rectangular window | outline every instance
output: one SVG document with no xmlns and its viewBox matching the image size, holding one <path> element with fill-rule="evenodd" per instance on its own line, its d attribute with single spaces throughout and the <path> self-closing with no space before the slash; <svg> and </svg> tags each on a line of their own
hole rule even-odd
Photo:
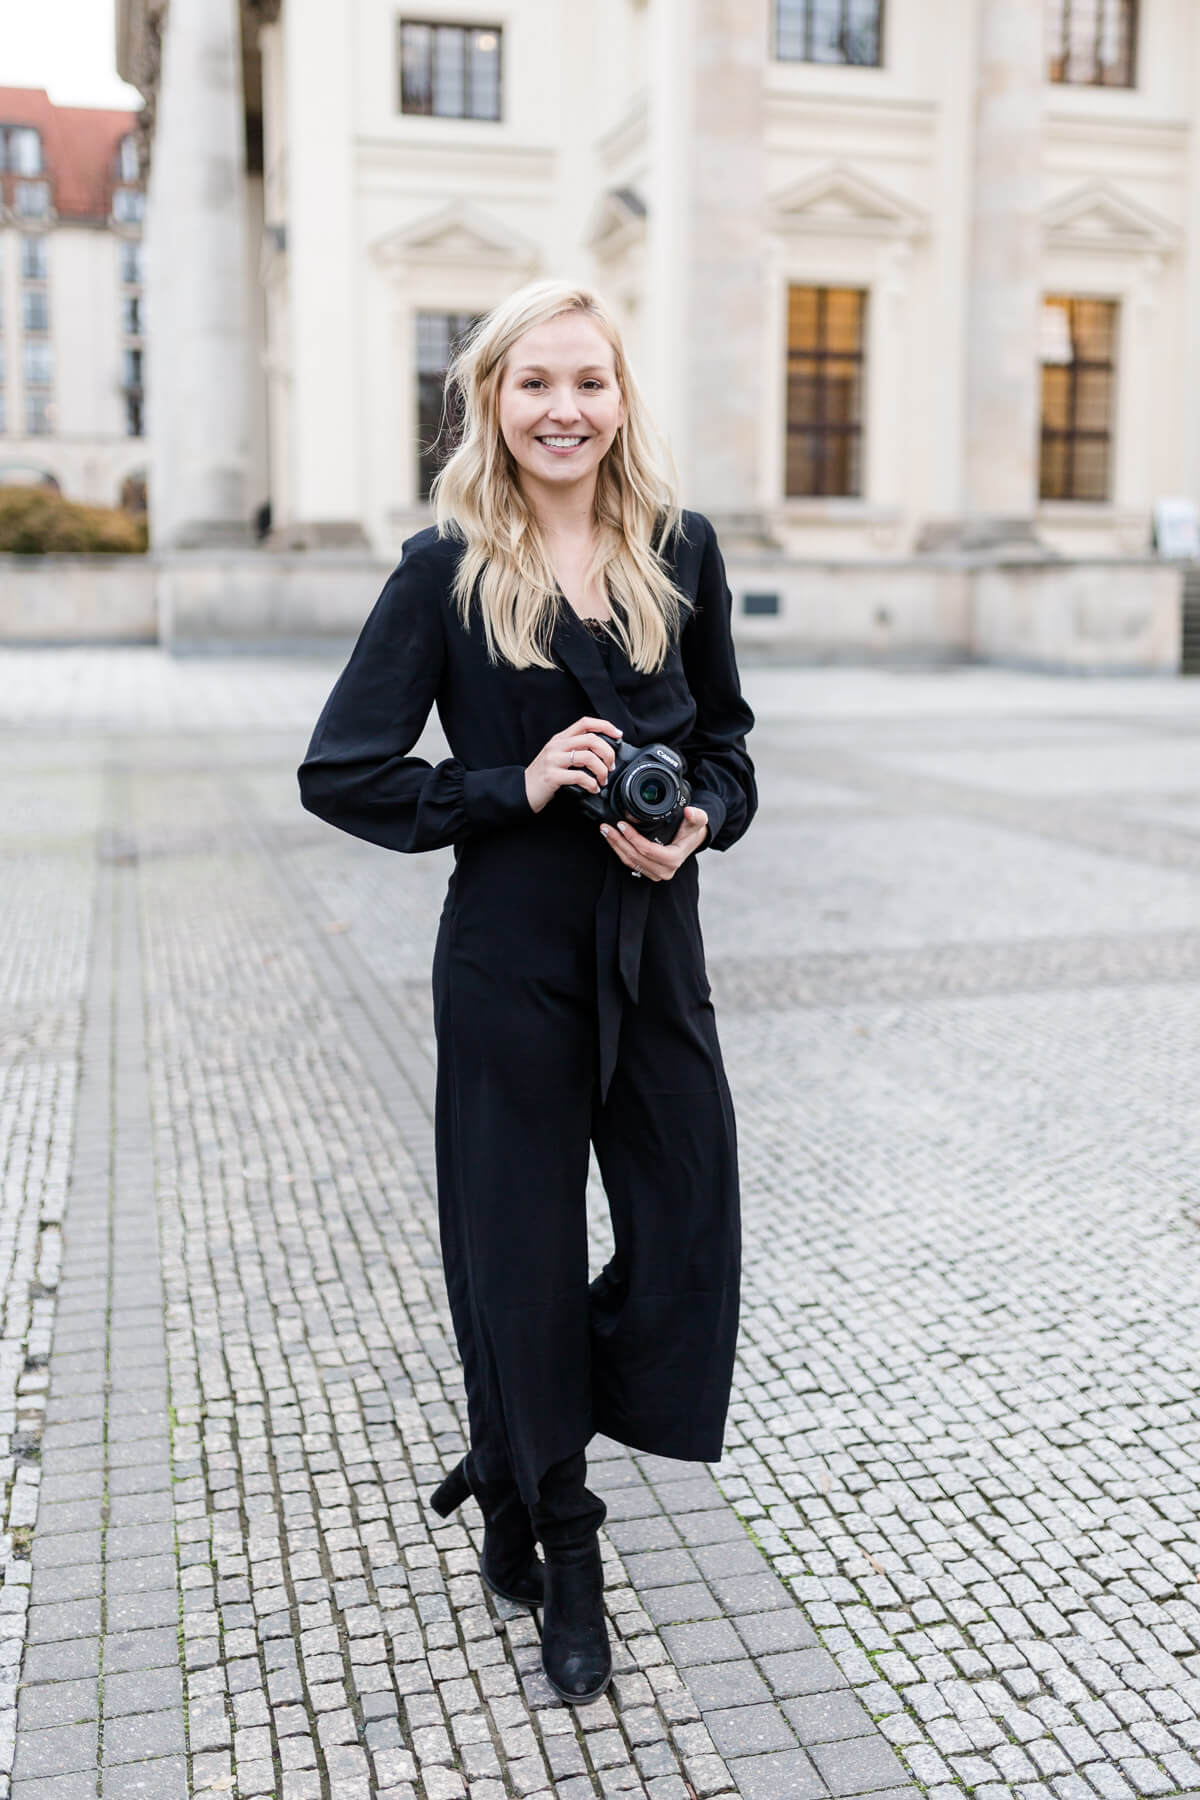
<svg viewBox="0 0 1200 1800">
<path fill-rule="evenodd" d="M 1043 303 L 1041 326 L 1041 379 L 1042 401 L 1040 492 L 1042 499 L 1102 502 L 1109 500 L 1117 304 L 1103 300 L 1049 297 Z"/>
<path fill-rule="evenodd" d="M 1137 21 L 1136 0 L 1047 0 L 1046 17 L 1048 78 L 1051 83 L 1129 87 L 1134 86 Z"/>
<path fill-rule="evenodd" d="M 21 241 L 21 272 L 23 279 L 30 281 L 45 281 L 48 277 L 47 239 L 42 235 L 24 235 Z"/>
<path fill-rule="evenodd" d="M 776 58 L 780 59 L 830 64 L 877 66 L 881 65 L 883 0 L 776 0 Z"/>
<path fill-rule="evenodd" d="M 47 216 L 49 209 L 49 189 L 47 183 L 39 181 L 18 181 L 15 185 L 15 210 L 19 216 L 30 218 Z"/>
<path fill-rule="evenodd" d="M 11 127 L 8 133 L 8 168 L 19 175 L 35 176 L 41 174 L 43 169 L 40 135 L 36 129 L 27 127 Z"/>
<path fill-rule="evenodd" d="M 126 417 L 126 436 L 141 437 L 144 431 L 144 402 L 141 388 L 127 388 L 124 393 Z"/>
<path fill-rule="evenodd" d="M 49 313 L 47 293 L 41 289 L 29 289 L 23 292 L 23 323 L 25 331 L 31 333 L 46 333 L 49 329 Z"/>
<path fill-rule="evenodd" d="M 136 183 L 139 178 L 139 159 L 136 138 L 130 133 L 120 141 L 118 157 L 118 173 L 121 180 L 128 183 Z"/>
<path fill-rule="evenodd" d="M 438 313 L 420 312 L 416 318 L 417 397 L 418 498 L 428 499 L 433 478 L 453 449 L 459 420 L 453 417 L 443 419 L 444 378 L 452 355 L 459 342 L 478 320 L 479 315 L 459 313 Z"/>
<path fill-rule="evenodd" d="M 123 353 L 123 384 L 126 389 L 140 389 L 142 385 L 143 363 L 143 353 L 140 348 L 126 347 Z"/>
<path fill-rule="evenodd" d="M 124 285 L 140 285 L 143 279 L 142 268 L 142 247 L 140 243 L 129 241 L 123 241 L 120 246 L 120 279 Z"/>
<path fill-rule="evenodd" d="M 115 221 L 122 223 L 140 223 L 144 216 L 145 201 L 143 193 L 138 189 L 118 188 L 113 193 L 112 216 Z"/>
<path fill-rule="evenodd" d="M 49 435 L 52 429 L 53 408 L 48 395 L 41 393 L 27 393 L 25 403 L 25 418 L 26 434 L 32 436 Z"/>
<path fill-rule="evenodd" d="M 26 388 L 49 387 L 52 377 L 52 358 L 50 344 L 40 340 L 31 340 L 24 343 L 23 350 L 24 381 Z"/>
<path fill-rule="evenodd" d="M 143 331 L 143 304 L 141 296 L 137 294 L 123 295 L 122 304 L 122 328 L 125 336 L 141 336 Z"/>
<path fill-rule="evenodd" d="M 855 289 L 791 286 L 788 298 L 786 492 L 788 496 L 860 496 L 862 491 L 862 441 L 865 293 Z"/>
<path fill-rule="evenodd" d="M 496 121 L 500 119 L 500 78 L 501 32 L 498 27 L 467 26 L 404 20 L 400 22 L 400 109 L 404 113 Z"/>
</svg>

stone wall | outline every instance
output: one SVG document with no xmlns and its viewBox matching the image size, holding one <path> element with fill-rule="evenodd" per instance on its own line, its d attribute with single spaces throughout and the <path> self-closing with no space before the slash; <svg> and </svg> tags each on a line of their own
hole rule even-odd
<svg viewBox="0 0 1200 1800">
<path fill-rule="evenodd" d="M 993 562 L 966 556 L 914 558 L 907 561 L 815 563 L 764 555 L 731 555 L 727 561 L 738 643 L 748 656 L 800 660 L 977 660 L 1072 671 L 1177 673 L 1180 665 L 1183 568 L 1148 557 L 1132 560 Z M 159 641 L 176 653 L 227 648 L 342 646 L 355 637 L 392 565 L 365 553 L 195 552 L 137 557 L 0 557 L 0 642 Z M 777 610 L 747 612 L 747 602 Z"/>
</svg>

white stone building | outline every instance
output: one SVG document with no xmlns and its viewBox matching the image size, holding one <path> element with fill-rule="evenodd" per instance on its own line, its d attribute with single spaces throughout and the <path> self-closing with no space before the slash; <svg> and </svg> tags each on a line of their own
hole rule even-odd
<svg viewBox="0 0 1200 1800">
<path fill-rule="evenodd" d="M 55 482 L 68 498 L 108 506 L 144 504 L 149 446 L 144 435 L 143 362 L 146 325 L 141 240 L 144 199 L 132 112 L 54 105 L 44 90 L 0 87 L 0 482 Z"/>
<path fill-rule="evenodd" d="M 1100 661 L 1171 664 L 1180 595 L 1147 558 L 1156 498 L 1200 495 L 1200 9 L 1193 0 L 488 0 L 174 0 L 119 0 L 118 65 L 152 105 L 149 251 L 156 326 L 150 369 L 156 539 L 161 546 L 210 544 L 239 531 L 268 496 L 276 546 L 365 546 L 385 560 L 424 519 L 441 370 L 453 333 L 511 289 L 538 274 L 589 279 L 618 305 L 639 373 L 680 465 L 685 501 L 715 517 L 740 579 L 744 633 L 880 647 L 1005 648 L 1005 592 L 1020 611 L 1037 581 L 1073 619 L 1103 611 L 1097 593 L 1138 592 L 1148 610 L 1133 624 L 1126 600 Z"/>
</svg>

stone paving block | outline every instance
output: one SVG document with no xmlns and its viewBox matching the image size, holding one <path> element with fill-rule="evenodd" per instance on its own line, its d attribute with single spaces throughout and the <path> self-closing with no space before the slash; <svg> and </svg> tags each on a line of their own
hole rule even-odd
<svg viewBox="0 0 1200 1800">
<path fill-rule="evenodd" d="M 836 1690 L 801 1695 L 784 1701 L 782 1709 L 803 1744 L 807 1746 L 852 1738 L 862 1735 L 875 1736 L 876 1727 L 870 1715 L 853 1693 L 847 1690 Z"/>
<path fill-rule="evenodd" d="M 34 1731 L 51 1726 L 60 1726 L 92 1720 L 98 1717 L 98 1681 L 93 1677 L 49 1681 L 34 1685 L 25 1682 L 20 1689 L 18 1704 L 18 1721 L 21 1731 Z"/>
<path fill-rule="evenodd" d="M 106 1721 L 131 1713 L 157 1713 L 176 1706 L 182 1712 L 183 1700 L 182 1677 L 177 1667 L 159 1667 L 129 1670 L 123 1673 L 105 1672 L 104 1708 Z"/>
<path fill-rule="evenodd" d="M 796 1741 L 792 1730 L 774 1705 L 764 1703 L 743 1705 L 706 1712 L 704 1722 L 719 1753 L 726 1759 L 792 1747 Z"/>
<path fill-rule="evenodd" d="M 737 1794 L 744 1800 L 824 1800 L 827 1790 L 804 1750 L 789 1749 L 771 1753 L 732 1757 L 729 1761 L 729 1772 L 737 1785 Z"/>
<path fill-rule="evenodd" d="M 46 1605 L 34 1604 L 29 1609 L 27 1638 L 30 1645 L 98 1637 L 100 1625 L 100 1603 L 98 1597 Z"/>
<path fill-rule="evenodd" d="M 11 1789 L 12 1800 L 96 1800 L 96 1776 L 92 1770 L 61 1774 L 48 1777 L 14 1777 Z"/>
<path fill-rule="evenodd" d="M 641 1597 L 645 1611 L 656 1625 L 662 1625 L 716 1618 L 721 1610 L 710 1589 L 700 1582 L 691 1582 L 678 1585 L 649 1589 Z"/>
<path fill-rule="evenodd" d="M 802 1648 L 819 1647 L 820 1639 L 798 1607 L 737 1616 L 735 1623 L 737 1632 L 752 1655 L 759 1656 Z"/>
<path fill-rule="evenodd" d="M 753 1702 L 770 1702 L 771 1692 L 753 1663 L 747 1659 L 694 1666 L 687 1671 L 687 1682 L 698 1704 L 705 1713 L 712 1709 L 747 1705 Z"/>
<path fill-rule="evenodd" d="M 831 1794 L 839 1796 L 857 1795 L 878 1789 L 904 1785 L 906 1771 L 893 1751 L 880 1737 L 858 1737 L 844 1741 L 814 1745 L 809 1749 L 812 1759 Z"/>
<path fill-rule="evenodd" d="M 153 1760 L 107 1767 L 102 1771 L 100 1783 L 100 1800 L 188 1800 L 186 1766 L 184 1757 L 168 1756 Z"/>
<path fill-rule="evenodd" d="M 167 1710 L 136 1712 L 105 1719 L 103 1754 L 106 1769 L 111 1765 L 146 1761 L 167 1756 L 185 1749 L 182 1709 L 173 1707 Z"/>
<path fill-rule="evenodd" d="M 174 1669 L 178 1666 L 178 1638 L 174 1626 L 145 1629 L 133 1629 L 109 1632 L 104 1641 L 104 1664 L 106 1680 L 110 1674 L 133 1670 L 144 1670 L 165 1667 Z"/>
<path fill-rule="evenodd" d="M 18 1738 L 13 1773 L 15 1780 L 58 1777 L 95 1767 L 98 1737 L 96 1722 L 92 1720 L 86 1723 L 75 1723 L 21 1732 Z"/>
<path fill-rule="evenodd" d="M 64 1641 L 56 1640 L 26 1646 L 22 1667 L 23 1681 L 27 1684 L 55 1683 L 88 1677 L 98 1677 L 100 1662 L 100 1642 L 98 1637 L 81 1638 Z"/>
<path fill-rule="evenodd" d="M 758 1666 L 775 1695 L 782 1699 L 797 1695 L 815 1693 L 844 1687 L 845 1682 L 835 1660 L 823 1649 L 817 1648 L 764 1656 L 759 1659 Z"/>
</svg>

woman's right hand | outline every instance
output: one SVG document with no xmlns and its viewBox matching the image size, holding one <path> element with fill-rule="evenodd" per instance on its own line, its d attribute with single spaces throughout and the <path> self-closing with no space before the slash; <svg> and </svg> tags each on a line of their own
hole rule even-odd
<svg viewBox="0 0 1200 1800">
<path fill-rule="evenodd" d="M 621 738 L 622 732 L 606 720 L 585 716 L 550 739 L 525 771 L 525 787 L 530 806 L 535 813 L 543 810 L 560 787 L 577 786 L 594 793 L 599 791 L 615 763 L 615 751 L 609 738 Z"/>
</svg>

